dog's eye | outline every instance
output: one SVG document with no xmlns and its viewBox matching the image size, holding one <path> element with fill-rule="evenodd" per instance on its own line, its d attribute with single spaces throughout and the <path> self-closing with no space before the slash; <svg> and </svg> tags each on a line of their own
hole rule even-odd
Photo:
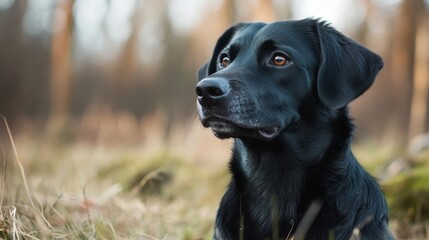
<svg viewBox="0 0 429 240">
<path fill-rule="evenodd" d="M 229 57 L 228 56 L 225 56 L 221 57 L 220 63 L 220 67 L 224 68 L 228 66 L 229 65 L 231 61 Z"/>
<path fill-rule="evenodd" d="M 275 53 L 272 58 L 271 61 L 272 64 L 276 66 L 283 66 L 288 64 L 290 60 L 288 58 L 285 54 L 281 53 Z"/>
</svg>

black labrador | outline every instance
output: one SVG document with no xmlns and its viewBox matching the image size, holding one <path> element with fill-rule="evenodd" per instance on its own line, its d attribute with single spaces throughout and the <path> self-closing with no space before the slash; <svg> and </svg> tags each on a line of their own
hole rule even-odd
<svg viewBox="0 0 429 240">
<path fill-rule="evenodd" d="M 242 23 L 231 27 L 219 38 L 210 61 L 199 70 L 196 91 L 199 116 L 203 126 L 209 127 L 217 138 L 234 138 L 233 154 L 230 163 L 232 179 L 221 201 L 216 218 L 214 239 L 367 239 L 376 240 L 393 238 L 388 228 L 388 211 L 382 191 L 376 181 L 362 167 L 351 152 L 353 125 L 349 117 L 347 104 L 367 90 L 384 64 L 379 56 L 345 36 L 319 19 L 305 19 L 298 21 L 285 21 L 268 24 L 262 23 Z"/>
</svg>

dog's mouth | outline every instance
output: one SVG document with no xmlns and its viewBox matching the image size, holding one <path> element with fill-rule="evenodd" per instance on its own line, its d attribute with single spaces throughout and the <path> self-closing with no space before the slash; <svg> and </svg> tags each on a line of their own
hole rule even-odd
<svg viewBox="0 0 429 240">
<path fill-rule="evenodd" d="M 280 126 L 261 127 L 259 126 L 248 126 L 243 124 L 237 123 L 232 122 L 227 120 L 215 118 L 210 118 L 208 119 L 202 120 L 203 126 L 211 128 L 211 129 L 215 136 L 221 139 L 230 138 L 236 138 L 245 137 L 256 138 L 262 140 L 268 141 L 273 139 L 278 136 L 281 130 Z"/>
<path fill-rule="evenodd" d="M 258 129 L 258 133 L 260 137 L 267 139 L 272 139 L 276 137 L 279 133 L 280 131 L 280 127 L 276 126 L 274 127 L 268 127 L 260 129 Z"/>
</svg>

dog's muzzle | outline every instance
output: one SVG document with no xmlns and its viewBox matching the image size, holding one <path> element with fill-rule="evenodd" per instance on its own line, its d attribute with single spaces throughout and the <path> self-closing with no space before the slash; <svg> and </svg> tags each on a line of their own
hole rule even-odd
<svg viewBox="0 0 429 240">
<path fill-rule="evenodd" d="M 210 105 L 215 103 L 216 101 L 220 101 L 228 95 L 230 87 L 226 79 L 220 78 L 205 78 L 197 84 L 196 89 L 196 93 L 198 97 L 198 102 L 204 107 L 206 107 Z"/>
</svg>

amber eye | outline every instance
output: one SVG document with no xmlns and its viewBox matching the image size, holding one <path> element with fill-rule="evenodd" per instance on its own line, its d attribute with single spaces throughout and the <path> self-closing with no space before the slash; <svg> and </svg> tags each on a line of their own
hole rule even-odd
<svg viewBox="0 0 429 240">
<path fill-rule="evenodd" d="M 223 68 L 227 67 L 230 63 L 231 61 L 229 57 L 227 56 L 223 56 L 222 58 L 221 56 L 220 66 Z"/>
<path fill-rule="evenodd" d="M 285 54 L 281 53 L 275 53 L 272 58 L 271 60 L 272 64 L 274 64 L 276 66 L 283 66 L 289 63 L 289 59 L 288 58 Z"/>
</svg>

